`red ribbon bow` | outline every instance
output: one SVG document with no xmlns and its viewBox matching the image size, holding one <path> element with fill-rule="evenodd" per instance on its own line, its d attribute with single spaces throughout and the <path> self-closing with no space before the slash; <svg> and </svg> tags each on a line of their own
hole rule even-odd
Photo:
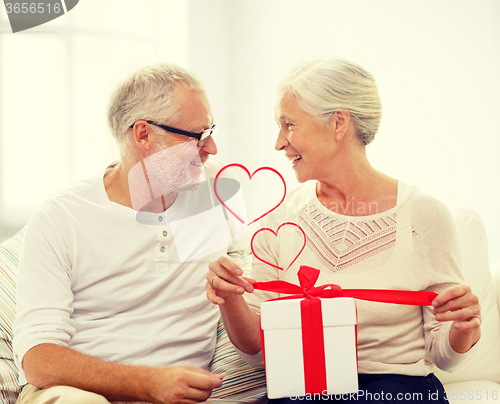
<svg viewBox="0 0 500 404">
<path fill-rule="evenodd" d="M 388 290 L 380 289 L 342 289 L 339 285 L 333 284 L 327 284 L 319 286 L 314 286 L 320 274 L 320 270 L 312 267 L 301 265 L 298 274 L 300 286 L 284 281 L 279 280 L 264 282 L 257 282 L 252 285 L 255 289 L 294 295 L 278 299 L 289 299 L 319 297 L 324 298 L 349 297 L 364 300 L 379 302 L 399 304 L 425 306 L 431 305 L 434 298 L 438 295 L 436 292 L 424 291 Z"/>
</svg>

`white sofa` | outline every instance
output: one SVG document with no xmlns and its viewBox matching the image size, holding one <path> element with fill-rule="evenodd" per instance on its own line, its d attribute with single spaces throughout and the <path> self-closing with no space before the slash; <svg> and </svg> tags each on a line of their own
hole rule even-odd
<svg viewBox="0 0 500 404">
<path fill-rule="evenodd" d="M 500 263 L 490 266 L 488 262 L 488 245 L 484 224 L 476 213 L 469 209 L 452 209 L 459 235 L 463 253 L 463 268 L 465 280 L 479 297 L 482 310 L 482 337 L 469 361 L 451 374 L 437 370 L 436 373 L 446 387 L 450 404 L 481 403 L 500 402 Z M 15 313 L 15 287 L 17 276 L 17 269 L 22 240 L 23 230 L 0 245 L 0 403 L 11 404 L 15 402 L 19 389 L 17 381 L 17 370 L 12 359 L 12 324 Z M 221 389 L 214 391 L 211 401 L 229 403 L 265 402 L 264 374 L 262 370 L 252 368 L 241 361 L 228 340 L 224 329 L 220 325 L 216 353 L 211 365 L 211 371 L 224 374 L 224 384 Z"/>
<path fill-rule="evenodd" d="M 482 336 L 476 347 L 473 357 L 456 371 L 449 373 L 437 370 L 436 374 L 444 384 L 451 404 L 478 403 L 500 403 L 500 317 L 499 313 L 500 303 L 500 262 L 489 266 L 488 255 L 488 243 L 484 225 L 477 213 L 470 209 L 456 208 L 452 212 L 457 228 L 462 248 L 464 278 L 479 298 L 482 312 Z"/>
</svg>

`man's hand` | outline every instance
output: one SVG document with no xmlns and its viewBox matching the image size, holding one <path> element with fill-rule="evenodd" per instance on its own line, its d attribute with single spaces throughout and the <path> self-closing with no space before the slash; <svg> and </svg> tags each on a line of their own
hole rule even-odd
<svg viewBox="0 0 500 404">
<path fill-rule="evenodd" d="M 223 305 L 226 299 L 234 295 L 242 295 L 246 291 L 250 293 L 254 291 L 252 284 L 256 281 L 251 278 L 243 276 L 243 272 L 235 262 L 228 256 L 222 256 L 216 261 L 209 264 L 209 271 L 206 277 L 207 281 L 206 288 L 207 298 L 213 303 L 219 305 Z"/>
<path fill-rule="evenodd" d="M 454 321 L 450 333 L 450 345 L 457 353 L 465 353 L 480 339 L 481 311 L 478 298 L 471 290 L 468 285 L 457 285 L 447 289 L 436 297 L 432 303 L 433 311 L 438 321 Z"/>
<path fill-rule="evenodd" d="M 222 376 L 214 374 L 194 366 L 169 367 L 157 368 L 145 366 L 122 365 L 99 360 L 66 347 L 48 343 L 38 345 L 32 348 L 23 356 L 23 368 L 29 383 L 43 389 L 62 385 L 69 386 L 96 393 L 105 397 L 110 401 L 136 401 L 162 404 L 167 403 L 195 403 L 206 400 L 210 395 L 213 389 L 222 386 Z"/>
<path fill-rule="evenodd" d="M 180 366 L 178 367 L 169 367 L 158 369 L 157 376 L 153 382 L 156 386 L 157 393 L 154 396 L 155 402 L 163 404 L 173 404 L 181 403 L 185 404 L 196 403 L 204 401 L 210 396 L 213 389 L 222 386 L 222 376 L 214 374 L 194 366 Z"/>
</svg>

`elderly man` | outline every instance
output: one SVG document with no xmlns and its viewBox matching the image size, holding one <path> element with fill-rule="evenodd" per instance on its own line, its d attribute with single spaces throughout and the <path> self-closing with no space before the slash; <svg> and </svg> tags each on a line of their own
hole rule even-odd
<svg viewBox="0 0 500 404">
<path fill-rule="evenodd" d="M 19 274 L 18 309 L 15 325 L 15 357 L 28 382 L 20 396 L 18 403 L 107 403 L 111 401 L 141 401 L 159 403 L 192 403 L 206 400 L 214 388 L 221 386 L 221 377 L 206 370 L 214 352 L 218 311 L 206 298 L 204 290 L 207 265 L 222 253 L 242 258 L 247 253 L 234 242 L 236 234 L 230 235 L 222 208 L 214 197 L 210 179 L 215 177 L 218 167 L 207 159 L 218 152 L 212 136 L 215 127 L 210 106 L 201 83 L 191 72 L 173 64 L 160 64 L 141 69 L 121 84 L 112 96 L 108 113 L 108 123 L 119 146 L 121 158 L 94 177 L 79 183 L 45 201 L 32 217 L 26 231 Z"/>
</svg>

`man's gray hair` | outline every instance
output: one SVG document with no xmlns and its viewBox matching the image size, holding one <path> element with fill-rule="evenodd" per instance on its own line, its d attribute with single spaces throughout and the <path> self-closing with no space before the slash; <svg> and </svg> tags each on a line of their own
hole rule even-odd
<svg viewBox="0 0 500 404">
<path fill-rule="evenodd" d="M 160 123 L 171 124 L 179 118 L 180 112 L 175 101 L 175 86 L 181 83 L 186 84 L 192 89 L 205 92 L 202 82 L 195 74 L 180 66 L 169 63 L 159 63 L 141 68 L 121 82 L 111 96 L 108 106 L 107 122 L 113 136 L 121 149 L 127 142 L 127 132 L 130 126 L 140 119 L 157 121 Z"/>
<path fill-rule="evenodd" d="M 369 144 L 374 138 L 380 123 L 382 106 L 375 82 L 371 74 L 361 67 L 351 62 L 338 58 L 320 57 L 300 63 L 293 68 L 281 81 L 278 87 L 276 99 L 276 111 L 279 112 L 279 105 L 283 97 L 287 95 L 295 97 L 302 109 L 315 117 L 321 123 L 326 124 L 330 119 L 334 111 L 340 108 L 347 110 L 355 124 L 358 136 L 364 144 Z"/>
</svg>

